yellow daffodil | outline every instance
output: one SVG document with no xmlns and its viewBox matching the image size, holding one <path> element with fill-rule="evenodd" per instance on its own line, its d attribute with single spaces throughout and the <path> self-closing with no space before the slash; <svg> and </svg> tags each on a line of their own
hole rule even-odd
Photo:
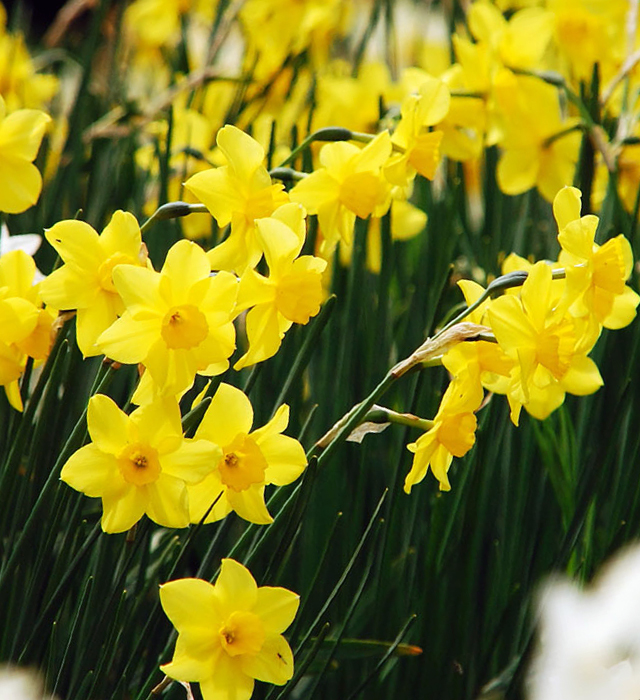
<svg viewBox="0 0 640 700">
<path fill-rule="evenodd" d="M 594 215 L 580 216 L 581 193 L 577 188 L 565 187 L 554 198 L 554 212 L 559 228 L 558 239 L 562 248 L 559 262 L 565 266 L 567 297 L 571 304 L 569 313 L 578 317 L 593 316 L 597 322 L 606 328 L 617 329 L 627 326 L 636 315 L 636 308 L 640 300 L 638 294 L 625 284 L 631 274 L 633 263 L 633 254 L 629 241 L 621 234 L 609 240 L 600 247 L 594 241 L 599 219 Z"/>
<path fill-rule="evenodd" d="M 388 132 L 383 131 L 363 148 L 344 142 L 329 143 L 323 146 L 320 152 L 321 167 L 296 184 L 290 193 L 291 200 L 302 204 L 310 214 L 318 214 L 318 220 L 324 239 L 321 250 L 323 255 L 329 255 L 340 239 L 350 245 L 356 216 L 366 218 L 372 214 L 379 216 L 385 213 L 390 204 L 390 187 L 381 174 L 381 169 L 391 154 L 391 140 Z"/>
<path fill-rule="evenodd" d="M 160 587 L 160 601 L 165 612 L 177 630 L 178 636 L 172 661 L 159 667 L 169 677 L 185 682 L 199 682 L 203 700 L 250 700 L 256 680 L 283 686 L 292 676 L 294 660 L 290 647 L 282 634 L 293 622 L 299 605 L 299 596 L 287 589 L 275 587 L 258 587 L 251 573 L 242 565 L 231 559 L 223 559 L 219 576 L 214 585 L 204 580 L 190 578 L 171 581 Z"/>
<path fill-rule="evenodd" d="M 42 74 L 37 72 L 35 63 L 30 54 L 23 35 L 19 32 L 13 33 L 6 31 L 6 14 L 3 6 L 0 12 L 0 91 L 9 112 L 25 109 L 30 110 L 42 110 L 58 91 L 59 83 L 58 79 L 52 74 Z"/>
<path fill-rule="evenodd" d="M 500 143 L 502 151 L 497 171 L 498 184 L 504 193 L 513 195 L 522 193 L 535 186 L 544 198 L 551 202 L 559 189 L 573 179 L 581 138 L 580 133 L 574 129 L 580 124 L 576 118 L 562 118 L 557 88 L 544 82 L 540 79 L 528 76 L 517 76 L 504 69 L 496 78 L 494 90 L 502 121 L 503 133 Z"/>
<path fill-rule="evenodd" d="M 425 81 L 420 85 L 418 94 L 413 94 L 406 97 L 402 104 L 400 121 L 392 136 L 392 141 L 395 151 L 384 168 L 384 175 L 391 184 L 407 189 L 417 172 L 428 179 L 433 179 L 440 160 L 440 144 L 443 134 L 440 130 L 432 131 L 428 128 L 443 120 L 449 111 L 450 101 L 450 93 L 444 82 L 439 79 L 425 74 Z"/>
<path fill-rule="evenodd" d="M 208 440 L 221 448 L 222 455 L 214 469 L 202 482 L 189 488 L 190 511 L 192 522 L 199 522 L 215 502 L 205 522 L 211 522 L 221 519 L 233 510 L 244 519 L 261 525 L 273 521 L 264 503 L 264 489 L 266 484 L 286 485 L 298 478 L 306 466 L 306 458 L 303 448 L 296 439 L 280 434 L 287 428 L 289 417 L 289 407 L 282 405 L 271 420 L 264 426 L 251 432 L 253 420 L 253 411 L 250 401 L 242 391 L 222 382 L 217 390 L 196 433 L 195 438 Z"/>
<path fill-rule="evenodd" d="M 409 451 L 414 453 L 412 468 L 405 478 L 404 491 L 409 494 L 414 485 L 422 481 L 430 467 L 440 484 L 440 490 L 447 491 L 451 488 L 448 477 L 448 471 L 454 457 L 461 457 L 467 453 L 475 443 L 475 432 L 477 425 L 477 420 L 474 414 L 482 402 L 483 394 L 481 387 L 475 383 L 468 384 L 464 381 L 454 380 L 449 384 L 433 422 L 433 427 L 408 446 Z"/>
<path fill-rule="evenodd" d="M 196 243 L 184 240 L 175 243 L 169 251 L 161 272 L 130 265 L 118 265 L 113 272 L 114 286 L 123 299 L 126 309 L 123 315 L 99 337 L 98 344 L 102 352 L 117 361 L 124 363 L 144 363 L 160 394 L 165 396 L 179 394 L 191 386 L 197 372 L 209 376 L 223 372 L 228 366 L 228 359 L 235 347 L 235 332 L 232 320 L 238 287 L 236 278 L 228 272 L 220 272 L 211 277 L 207 255 Z"/>
<path fill-rule="evenodd" d="M 247 268 L 240 281 L 237 305 L 238 311 L 250 308 L 246 318 L 246 328 L 250 348 L 233 367 L 237 370 L 264 360 L 275 355 L 286 332 L 293 323 L 305 324 L 319 312 L 324 295 L 322 287 L 322 274 L 327 264 L 325 260 L 312 256 L 298 257 L 305 240 L 305 222 L 304 211 L 300 205 L 290 203 L 278 209 L 272 217 L 256 220 L 257 233 L 262 245 L 269 270 L 269 277 L 265 277 L 254 270 Z"/>
<path fill-rule="evenodd" d="M 516 363 L 511 374 L 507 395 L 511 408 L 511 419 L 517 426 L 522 405 L 535 417 L 542 419 L 563 402 L 565 392 L 580 395 L 593 394 L 603 383 L 596 364 L 587 356 L 598 337 L 598 329 L 589 328 L 552 307 L 551 302 L 553 298 L 551 268 L 542 260 L 534 265 L 519 295 L 505 295 L 493 301 L 488 312 L 491 327 L 501 347 Z"/>
<path fill-rule="evenodd" d="M 60 478 L 72 487 L 90 497 L 101 497 L 103 506 L 102 529 L 110 534 L 129 530 L 145 514 L 156 523 L 167 527 L 182 528 L 190 523 L 187 489 L 186 484 L 201 481 L 221 454 L 219 449 L 209 441 L 184 439 L 182 429 L 179 408 L 175 398 L 148 404 L 127 415 L 107 396 L 95 395 L 89 400 L 87 420 L 92 442 L 76 451 L 63 467 Z"/>
<path fill-rule="evenodd" d="M 247 62 L 251 65 L 257 80 L 261 81 L 275 74 L 289 55 L 298 55 L 307 48 L 310 52 L 310 56 L 317 64 L 325 64 L 331 41 L 342 23 L 350 5 L 342 0 L 248 0 L 243 3 L 239 13 L 239 20 L 247 40 Z"/>
<path fill-rule="evenodd" d="M 16 249 L 0 257 L 0 386 L 4 386 L 7 397 L 11 405 L 17 410 L 22 410 L 22 399 L 20 394 L 18 380 L 23 371 L 28 356 L 38 360 L 44 360 L 49 353 L 51 342 L 51 328 L 54 319 L 50 312 L 42 307 L 38 284 L 33 284 L 37 271 L 33 258 L 22 250 Z"/>
<path fill-rule="evenodd" d="M 185 187 L 206 206 L 221 228 L 231 223 L 231 232 L 227 239 L 208 253 L 211 269 L 235 271 L 240 274 L 248 267 L 255 267 L 263 253 L 255 232 L 255 219 L 269 216 L 281 205 L 289 201 L 281 183 L 273 184 L 264 164 L 264 149 L 256 141 L 236 127 L 227 125 L 218 132 L 216 142 L 227 160 L 227 165 L 197 173 L 187 180 Z"/>
<path fill-rule="evenodd" d="M 22 212 L 36 203 L 42 188 L 42 177 L 33 162 L 37 154 L 46 129 L 51 119 L 45 112 L 31 109 L 22 109 L 7 115 L 4 99 L 0 95 L 0 211 L 13 214 Z"/>
<path fill-rule="evenodd" d="M 68 220 L 59 222 L 45 232 L 46 238 L 65 263 L 42 282 L 41 291 L 44 301 L 55 308 L 63 310 L 77 309 L 76 329 L 78 346 L 85 357 L 95 356 L 102 352 L 96 344 L 98 338 L 124 311 L 124 305 L 113 283 L 112 273 L 116 265 L 127 264 L 146 268 L 148 264 L 146 250 L 142 243 L 140 228 L 134 216 L 128 212 L 116 211 L 100 235 L 87 223 L 76 220 Z"/>
</svg>

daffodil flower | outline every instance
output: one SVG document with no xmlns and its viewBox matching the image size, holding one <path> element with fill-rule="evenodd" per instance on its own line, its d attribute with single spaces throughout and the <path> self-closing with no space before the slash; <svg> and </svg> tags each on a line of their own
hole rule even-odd
<svg viewBox="0 0 640 700">
<path fill-rule="evenodd" d="M 37 154 L 46 129 L 51 120 L 50 116 L 40 110 L 26 109 L 18 110 L 7 115 L 4 99 L 0 95 L 0 211 L 11 213 L 21 213 L 36 203 L 42 188 L 42 177 L 33 162 Z"/>
<path fill-rule="evenodd" d="M 148 262 L 138 223 L 132 214 L 119 210 L 114 213 L 109 223 L 100 235 L 87 223 L 79 220 L 67 220 L 59 222 L 44 232 L 48 241 L 60 256 L 65 264 L 53 272 L 42 282 L 41 293 L 45 302 L 57 309 L 64 310 L 77 309 L 76 330 L 78 346 L 85 357 L 95 356 L 102 352 L 96 343 L 97 339 L 124 311 L 124 305 L 114 285 L 112 275 L 115 266 L 125 264 L 147 267 Z"/>
<path fill-rule="evenodd" d="M 50 312 L 42 307 L 39 285 L 34 283 L 37 270 L 33 258 L 22 250 L 18 249 L 9 252 L 0 257 L 0 386 L 4 386 L 8 400 L 15 409 L 21 411 L 23 407 L 18 382 L 26 363 L 27 356 L 41 361 L 47 357 L 51 343 L 51 328 L 54 319 Z"/>
<path fill-rule="evenodd" d="M 211 468 L 211 462 L 220 457 L 220 449 L 208 441 L 183 438 L 179 408 L 175 398 L 146 404 L 127 416 L 108 396 L 96 395 L 89 400 L 87 419 L 92 442 L 76 451 L 63 467 L 60 478 L 72 487 L 90 497 L 101 498 L 103 507 L 102 528 L 107 533 L 123 532 L 131 528 L 145 514 L 156 523 L 167 527 L 182 528 L 190 523 L 187 484 L 201 481 Z"/>
<path fill-rule="evenodd" d="M 475 435 L 477 420 L 474 414 L 481 404 L 483 396 L 482 388 L 475 382 L 469 383 L 456 379 L 450 383 L 442 398 L 440 406 L 433 422 L 434 426 L 407 447 L 414 455 L 412 466 L 404 481 L 404 491 L 409 494 L 413 486 L 423 480 L 429 468 L 439 482 L 440 490 L 449 491 L 451 488 L 447 473 L 454 457 L 463 457 L 475 443 Z"/>
<path fill-rule="evenodd" d="M 606 328 L 617 329 L 627 326 L 635 317 L 640 296 L 625 283 L 632 273 L 633 255 L 630 243 L 622 234 L 610 239 L 600 246 L 594 242 L 599 219 L 594 215 L 580 216 L 581 193 L 577 188 L 566 187 L 559 191 L 554 200 L 554 212 L 559 228 L 558 241 L 563 248 L 558 261 L 566 267 L 566 292 L 571 314 L 577 317 L 593 316 L 597 322 Z"/>
<path fill-rule="evenodd" d="M 145 268 L 128 265 L 118 265 L 113 272 L 114 286 L 123 299 L 126 310 L 122 316 L 99 337 L 98 344 L 102 352 L 118 362 L 127 363 L 144 363 L 160 394 L 166 396 L 180 394 L 191 386 L 197 372 L 209 376 L 223 372 L 228 366 L 228 359 L 235 348 L 235 332 L 232 321 L 238 286 L 236 278 L 228 272 L 220 272 L 211 277 L 207 255 L 197 244 L 182 239 L 171 247 L 160 273 Z"/>
<path fill-rule="evenodd" d="M 250 401 L 242 391 L 223 382 L 218 388 L 194 438 L 208 440 L 221 448 L 221 456 L 212 472 L 200 483 L 189 487 L 189 499 L 192 522 L 199 522 L 213 504 L 205 522 L 214 522 L 224 517 L 233 510 L 241 517 L 251 522 L 262 524 L 270 523 L 272 519 L 264 503 L 264 489 L 267 484 L 286 485 L 298 478 L 306 466 L 306 458 L 303 448 L 296 439 L 280 434 L 287 428 L 289 417 L 289 407 L 284 405 L 279 408 L 274 417 L 264 426 L 252 432 L 253 411 Z"/>
<path fill-rule="evenodd" d="M 283 686 L 293 675 L 294 661 L 290 646 L 282 635 L 295 617 L 299 604 L 299 596 L 287 589 L 275 587 L 258 587 L 251 573 L 242 565 L 231 559 L 223 559 L 219 577 L 214 585 L 204 580 L 191 578 L 170 581 L 160 587 L 160 601 L 165 612 L 177 630 L 178 636 L 172 661 L 159 667 L 165 674 L 180 681 L 199 683 L 204 700 L 250 700 L 256 680 Z"/>
<path fill-rule="evenodd" d="M 227 165 L 197 173 L 185 182 L 185 187 L 206 206 L 221 228 L 231 223 L 231 231 L 228 239 L 208 252 L 211 269 L 234 271 L 240 274 L 248 267 L 254 267 L 262 256 L 262 250 L 255 232 L 255 219 L 269 216 L 289 199 L 281 183 L 273 184 L 264 164 L 265 154 L 259 143 L 236 127 L 228 125 L 218 131 L 216 142 L 227 160 Z"/>
<path fill-rule="evenodd" d="M 254 270 L 248 268 L 241 278 L 238 295 L 237 312 L 249 308 L 246 321 L 249 350 L 233 366 L 237 370 L 264 360 L 275 355 L 287 330 L 291 327 L 292 323 L 305 324 L 319 312 L 324 295 L 321 276 L 327 264 L 325 260 L 312 256 L 298 256 L 305 241 L 305 226 L 304 211 L 300 205 L 290 203 L 278 209 L 272 217 L 256 220 L 258 237 L 265 252 L 266 261 L 269 268 L 269 277 L 265 277 Z"/>
<path fill-rule="evenodd" d="M 382 175 L 381 169 L 391 154 L 391 139 L 388 132 L 384 130 L 363 148 L 344 142 L 329 143 L 323 146 L 320 152 L 321 167 L 296 184 L 290 193 L 291 200 L 302 204 L 310 214 L 317 214 L 320 227 L 325 239 L 321 250 L 323 255 L 329 255 L 340 239 L 349 245 L 352 239 L 356 215 L 364 219 L 373 214 L 380 217 L 390 206 L 390 186 Z"/>
<path fill-rule="evenodd" d="M 566 315 L 559 309 L 554 309 L 550 301 L 554 298 L 551 268 L 541 260 L 534 265 L 518 296 L 505 295 L 493 301 L 488 310 L 490 325 L 500 346 L 515 363 L 506 393 L 511 407 L 511 418 L 514 424 L 518 424 L 520 410 L 523 405 L 535 417 L 542 419 L 563 402 L 565 392 L 580 395 L 594 393 L 603 383 L 596 364 L 587 356 L 598 338 L 599 330 Z"/>
</svg>

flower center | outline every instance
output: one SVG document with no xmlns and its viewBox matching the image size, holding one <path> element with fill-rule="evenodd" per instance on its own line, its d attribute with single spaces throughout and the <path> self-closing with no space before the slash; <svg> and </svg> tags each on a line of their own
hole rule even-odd
<svg viewBox="0 0 640 700">
<path fill-rule="evenodd" d="M 135 443 L 127 446 L 118 457 L 118 466 L 124 478 L 127 482 L 136 486 L 142 486 L 156 481 L 160 475 L 161 471 L 161 467 L 156 450 L 148 445 Z"/>
<path fill-rule="evenodd" d="M 207 337 L 209 330 L 205 315 L 197 307 L 191 304 L 185 304 L 173 307 L 166 313 L 162 323 L 161 334 L 165 342 L 170 349 L 190 349 L 197 346 Z"/>
<path fill-rule="evenodd" d="M 116 252 L 101 264 L 98 271 L 99 284 L 103 290 L 113 293 L 118 293 L 113 283 L 112 276 L 113 269 L 116 265 L 123 264 L 135 264 L 135 261 L 129 256 L 120 252 Z"/>
<path fill-rule="evenodd" d="M 264 482 L 264 476 L 267 463 L 259 447 L 251 437 L 239 433 L 229 445 L 224 448 L 224 456 L 218 465 L 222 483 L 226 486 L 237 492 L 243 491 L 249 488 L 252 484 Z"/>
<path fill-rule="evenodd" d="M 263 625 L 259 617 L 253 613 L 245 611 L 235 611 L 229 617 L 219 631 L 219 638 L 223 648 L 231 656 L 242 654 L 257 654 L 263 646 L 265 638 L 265 633 Z"/>
</svg>

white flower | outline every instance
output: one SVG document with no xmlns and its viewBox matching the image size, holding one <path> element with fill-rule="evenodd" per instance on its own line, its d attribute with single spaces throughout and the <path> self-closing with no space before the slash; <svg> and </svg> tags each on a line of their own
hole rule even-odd
<svg viewBox="0 0 640 700">
<path fill-rule="evenodd" d="M 638 700 L 640 696 L 640 546 L 626 550 L 605 567 L 588 590 L 582 590 L 568 581 L 555 580 L 545 586 L 539 601 L 540 625 L 539 650 L 530 670 L 528 700 Z"/>
</svg>

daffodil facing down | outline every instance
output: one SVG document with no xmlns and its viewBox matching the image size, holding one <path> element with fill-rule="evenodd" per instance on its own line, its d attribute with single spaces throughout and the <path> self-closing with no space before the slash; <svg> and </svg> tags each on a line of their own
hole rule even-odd
<svg viewBox="0 0 640 700">
<path fill-rule="evenodd" d="M 50 274 L 41 284 L 41 293 L 45 302 L 59 310 L 77 309 L 76 330 L 78 346 L 85 357 L 102 354 L 95 341 L 124 311 L 124 305 L 114 285 L 112 275 L 115 266 L 122 264 L 135 265 L 145 269 L 149 265 L 138 222 L 132 214 L 119 210 L 114 213 L 109 223 L 100 235 L 87 223 L 79 220 L 67 220 L 59 222 L 45 232 L 46 237 L 65 264 Z"/>
<path fill-rule="evenodd" d="M 255 219 L 269 216 L 280 206 L 289 200 L 280 183 L 273 184 L 264 164 L 264 149 L 252 138 L 234 126 L 228 125 L 218 131 L 216 142 L 227 161 L 226 165 L 197 173 L 186 181 L 185 187 L 206 206 L 221 228 L 231 223 L 231 231 L 228 239 L 208 252 L 211 269 L 235 271 L 240 274 L 248 267 L 254 267 L 262 256 L 262 249 L 255 233 Z"/>
<path fill-rule="evenodd" d="M 632 272 L 633 254 L 629 241 L 621 234 L 609 240 L 601 246 L 593 242 L 599 220 L 595 215 L 580 216 L 581 193 L 577 188 L 566 187 L 559 191 L 554 200 L 554 212 L 559 228 L 558 239 L 562 248 L 559 261 L 566 269 L 566 297 L 571 315 L 582 318 L 591 317 L 605 328 L 618 329 L 627 326 L 635 316 L 640 297 L 626 283 Z"/>
<path fill-rule="evenodd" d="M 46 129 L 52 118 L 40 110 L 26 109 L 18 110 L 7 115 L 4 100 L 0 94 L 0 211 L 8 213 L 21 213 L 36 203 L 42 188 L 42 177 L 33 162 L 37 154 Z"/>
<path fill-rule="evenodd" d="M 236 278 L 228 272 L 220 272 L 211 277 L 209 263 L 205 252 L 195 243 L 182 239 L 170 249 L 161 272 L 129 265 L 120 265 L 113 270 L 113 282 L 125 305 L 125 313 L 97 339 L 100 350 L 116 361 L 124 363 L 143 363 L 150 374 L 158 393 L 166 396 L 181 393 L 191 386 L 197 372 L 209 376 L 223 372 L 228 366 L 228 359 L 235 347 L 235 332 L 232 321 L 238 286 Z"/>
<path fill-rule="evenodd" d="M 256 220 L 258 237 L 265 252 L 266 261 L 269 268 L 269 276 L 265 277 L 252 269 L 247 269 L 241 278 L 238 295 L 237 312 L 250 308 L 245 322 L 250 349 L 233 365 L 236 370 L 257 363 L 275 355 L 287 330 L 291 327 L 292 323 L 305 324 L 319 312 L 324 296 L 321 276 L 327 265 L 325 260 L 310 255 L 298 257 L 305 240 L 305 215 L 302 207 L 294 202 L 279 207 L 272 217 Z"/>
<path fill-rule="evenodd" d="M 201 482 L 189 488 L 189 499 L 192 522 L 198 522 L 208 513 L 205 522 L 214 522 L 224 517 L 233 510 L 241 517 L 251 522 L 262 524 L 270 523 L 272 519 L 264 503 L 264 489 L 266 484 L 286 485 L 299 477 L 306 465 L 305 451 L 296 439 L 280 434 L 288 427 L 289 409 L 285 404 L 277 410 L 274 417 L 264 426 L 252 432 L 253 411 L 250 401 L 242 391 L 223 382 L 217 390 L 195 435 L 196 439 L 204 439 L 213 443 L 221 449 L 221 456 L 212 472 Z"/>
<path fill-rule="evenodd" d="M 294 660 L 289 644 L 282 635 L 296 616 L 300 596 L 286 589 L 277 587 L 258 587 L 251 573 L 242 565 L 231 559 L 223 559 L 219 577 L 214 585 L 204 580 L 190 578 L 171 581 L 160 587 L 160 601 L 165 612 L 177 630 L 178 634 L 173 660 L 159 668 L 170 677 L 185 682 L 198 682 L 204 700 L 250 700 L 256 680 L 283 686 L 292 677 Z"/>
<path fill-rule="evenodd" d="M 448 477 L 448 471 L 454 457 L 463 457 L 475 443 L 475 435 L 477 420 L 474 414 L 480 406 L 484 394 L 478 382 L 467 382 L 456 378 L 449 385 L 443 396 L 439 409 L 433 421 L 433 427 L 408 446 L 409 451 L 414 453 L 412 468 L 405 478 L 404 491 L 409 494 L 412 487 L 423 480 L 430 466 L 440 485 L 440 490 L 447 491 L 451 489 Z"/>
<path fill-rule="evenodd" d="M 203 480 L 220 453 L 219 448 L 206 440 L 190 440 L 183 437 L 179 408 L 176 399 L 168 399 L 148 404 L 127 415 L 108 397 L 96 394 L 89 401 L 87 419 L 92 442 L 76 451 L 63 467 L 60 478 L 72 487 L 90 497 L 102 498 L 103 513 L 101 524 L 105 532 L 116 533 L 128 530 L 145 514 L 156 523 L 167 527 L 182 528 L 190 523 L 187 485 Z"/>
</svg>

